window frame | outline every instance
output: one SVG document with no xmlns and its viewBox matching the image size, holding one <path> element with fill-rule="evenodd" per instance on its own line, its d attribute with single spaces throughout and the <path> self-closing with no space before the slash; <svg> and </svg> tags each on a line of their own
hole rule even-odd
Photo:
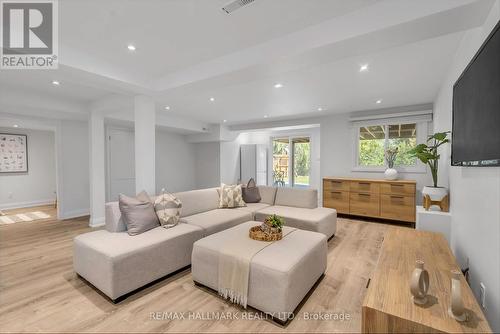
<svg viewBox="0 0 500 334">
<path fill-rule="evenodd" d="M 368 126 L 384 126 L 416 123 L 416 141 L 417 145 L 426 142 L 428 135 L 429 125 L 428 121 L 405 119 L 377 119 L 379 120 L 361 121 L 353 123 L 351 129 L 353 141 L 352 172 L 383 172 L 388 168 L 385 166 L 363 166 L 359 165 L 359 134 L 360 128 Z M 426 165 L 417 159 L 416 161 L 416 165 L 412 166 L 395 166 L 394 168 L 401 173 L 427 173 Z M 385 145 L 387 145 L 388 133 L 386 133 L 385 141 Z"/>
</svg>

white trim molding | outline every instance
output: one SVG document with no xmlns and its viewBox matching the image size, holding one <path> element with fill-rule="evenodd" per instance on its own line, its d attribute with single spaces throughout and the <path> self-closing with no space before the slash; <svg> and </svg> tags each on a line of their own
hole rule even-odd
<svg viewBox="0 0 500 334">
<path fill-rule="evenodd" d="M 0 209 L 3 210 L 34 207 L 39 206 L 50 205 L 54 205 L 55 203 L 55 199 L 46 199 L 42 200 L 28 201 L 23 202 L 19 202 L 3 204 L 0 205 Z"/>
</svg>

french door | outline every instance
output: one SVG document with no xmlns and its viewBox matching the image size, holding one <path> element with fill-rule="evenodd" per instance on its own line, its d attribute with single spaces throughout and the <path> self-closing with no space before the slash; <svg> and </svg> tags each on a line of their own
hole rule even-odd
<svg viewBox="0 0 500 334">
<path fill-rule="evenodd" d="M 273 185 L 277 186 L 292 187 L 310 187 L 311 155 L 311 142 L 310 137 L 304 136 L 288 137 L 278 137 L 272 138 L 273 166 Z"/>
</svg>

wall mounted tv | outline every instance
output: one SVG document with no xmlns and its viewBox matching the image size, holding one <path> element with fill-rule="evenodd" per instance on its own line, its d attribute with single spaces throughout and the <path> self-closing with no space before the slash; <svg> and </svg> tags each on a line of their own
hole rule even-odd
<svg viewBox="0 0 500 334">
<path fill-rule="evenodd" d="M 492 166 L 500 166 L 500 20 L 489 36 L 456 82 L 453 88 L 452 143 L 452 156 L 451 163 L 455 166 L 475 166 L 479 167 Z"/>
</svg>

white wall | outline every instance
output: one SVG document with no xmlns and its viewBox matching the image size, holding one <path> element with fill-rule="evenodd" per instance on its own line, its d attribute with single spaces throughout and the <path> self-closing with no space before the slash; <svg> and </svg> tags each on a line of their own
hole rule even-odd
<svg viewBox="0 0 500 334">
<path fill-rule="evenodd" d="M 59 204 L 60 218 L 65 219 L 89 214 L 90 201 L 89 200 L 89 156 L 88 123 L 79 121 L 61 121 L 57 141 L 58 149 L 57 153 L 59 176 L 59 180 L 58 195 L 61 199 Z"/>
<path fill-rule="evenodd" d="M 157 129 L 156 134 L 156 189 L 158 194 L 163 187 L 169 192 L 176 192 L 197 189 L 196 176 L 196 155 L 195 144 L 188 143 L 186 136 L 162 130 Z"/>
<path fill-rule="evenodd" d="M 55 133 L 51 131 L 32 130 L 8 128 L 0 128 L 0 133 L 22 134 L 27 135 L 28 153 L 28 173 L 0 174 L 0 209 L 25 207 L 38 205 L 51 204 L 55 201 L 56 183 Z"/>
<path fill-rule="evenodd" d="M 467 257 L 469 260 L 471 278 L 470 283 L 475 295 L 479 297 L 479 285 L 482 281 L 486 286 L 486 307 L 484 311 L 494 332 L 500 331 L 500 263 L 500 167 L 482 168 L 450 167 L 450 147 L 441 154 L 440 173 L 440 178 L 450 185 L 450 208 L 452 215 L 452 248 L 460 264 L 465 267 Z M 500 2 L 496 1 L 483 27 L 467 31 L 451 63 L 449 72 L 435 101 L 435 131 L 452 130 L 452 87 L 455 82 L 500 18 Z"/>
<path fill-rule="evenodd" d="M 223 163 L 220 159 L 220 142 L 207 142 L 205 143 L 199 143 L 193 144 L 195 148 L 195 173 L 196 189 L 215 187 L 220 185 L 220 164 Z"/>
</svg>

